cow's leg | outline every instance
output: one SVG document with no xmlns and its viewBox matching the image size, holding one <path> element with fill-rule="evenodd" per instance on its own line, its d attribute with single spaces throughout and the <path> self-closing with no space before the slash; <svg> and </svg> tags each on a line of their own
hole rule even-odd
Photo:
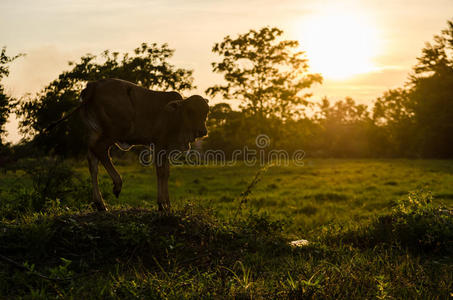
<svg viewBox="0 0 453 300">
<path fill-rule="evenodd" d="M 159 212 L 160 211 L 170 212 L 170 205 L 168 189 L 169 169 L 169 162 L 167 157 L 159 157 L 155 162 L 157 178 L 158 197 L 157 198 Z"/>
<path fill-rule="evenodd" d="M 96 156 L 102 164 L 112 179 L 113 183 L 113 194 L 118 198 L 121 191 L 122 185 L 122 180 L 120 175 L 112 164 L 111 159 L 109 154 L 109 150 L 113 143 L 113 142 L 108 139 L 100 137 L 94 144 L 91 149 Z"/>
<path fill-rule="evenodd" d="M 104 202 L 98 186 L 98 162 L 99 162 L 97 158 L 91 150 L 90 151 L 89 149 L 87 158 L 88 158 L 89 169 L 92 181 L 93 195 L 93 202 L 98 211 L 106 211 L 107 209 Z"/>
</svg>

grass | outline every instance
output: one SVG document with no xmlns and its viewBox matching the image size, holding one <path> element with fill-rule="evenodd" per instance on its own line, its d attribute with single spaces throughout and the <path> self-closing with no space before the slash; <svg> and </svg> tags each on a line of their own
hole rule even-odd
<svg viewBox="0 0 453 300">
<path fill-rule="evenodd" d="M 89 189 L 85 167 L 78 164 L 71 165 L 79 178 L 72 183 L 79 188 L 56 190 L 59 200 L 46 199 L 40 212 L 29 209 L 24 199 L 35 199 L 31 191 L 34 180 L 21 170 L 0 175 L 0 195 L 3 218 L 0 228 L 0 254 L 19 262 L 22 268 L 0 260 L 0 297 L 39 298 L 135 299 L 176 298 L 299 298 L 304 299 L 423 298 L 448 299 L 453 291 L 453 226 L 452 203 L 453 161 L 402 160 L 307 160 L 304 167 L 269 167 L 251 191 L 238 217 L 234 218 L 241 196 L 253 180 L 259 168 L 240 165 L 229 167 L 205 166 L 201 167 L 179 166 L 171 169 L 170 188 L 174 213 L 163 215 L 156 212 L 154 169 L 120 160 L 118 168 L 124 179 L 123 192 L 118 200 L 111 195 L 111 183 L 105 172 L 101 171 L 102 190 L 112 210 L 107 213 L 94 213 L 88 205 Z M 289 247 L 289 240 L 309 239 L 310 245 L 299 248 Z M 14 213 L 14 200 L 19 197 L 22 211 Z"/>
<path fill-rule="evenodd" d="M 308 232 L 324 224 L 348 222 L 352 219 L 356 222 L 377 214 L 390 211 L 397 201 L 407 198 L 409 192 L 422 188 L 433 191 L 435 202 L 452 206 L 453 202 L 451 182 L 453 182 L 453 161 L 403 160 L 307 160 L 304 167 L 270 167 L 248 198 L 248 207 L 271 214 L 275 218 L 284 219 L 290 223 L 289 232 L 305 237 Z M 210 166 L 206 167 L 177 166 L 172 168 L 169 185 L 173 205 L 181 206 L 189 201 L 213 209 L 222 216 L 229 217 L 236 206 L 236 201 L 252 180 L 260 167 L 249 167 L 239 164 L 231 167 Z M 109 185 L 104 194 L 109 195 L 108 202 L 115 205 L 128 205 L 134 207 L 156 208 L 156 178 L 152 167 L 142 167 L 135 162 L 125 165 L 119 165 L 118 169 L 124 180 L 122 195 L 118 200 L 111 196 L 110 187 L 110 177 L 103 171 L 102 180 Z M 86 167 L 82 166 L 78 171 L 86 173 Z"/>
</svg>

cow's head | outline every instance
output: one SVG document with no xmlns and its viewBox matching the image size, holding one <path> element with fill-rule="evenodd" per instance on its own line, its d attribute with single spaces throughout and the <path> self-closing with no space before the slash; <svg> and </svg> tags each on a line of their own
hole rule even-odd
<svg viewBox="0 0 453 300">
<path fill-rule="evenodd" d="M 172 148 L 176 148 L 183 151 L 190 149 L 190 143 L 194 142 L 197 138 L 203 137 L 207 135 L 206 121 L 209 110 L 208 100 L 198 95 L 194 95 L 184 100 L 177 100 L 169 102 L 166 106 L 165 109 L 173 120 L 169 120 L 173 126 L 171 141 L 169 146 Z"/>
</svg>

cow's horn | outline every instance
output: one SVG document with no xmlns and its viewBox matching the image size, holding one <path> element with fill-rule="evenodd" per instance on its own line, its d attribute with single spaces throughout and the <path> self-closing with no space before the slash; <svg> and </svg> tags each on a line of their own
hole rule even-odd
<svg viewBox="0 0 453 300">
<path fill-rule="evenodd" d="M 183 100 L 175 100 L 168 102 L 166 106 L 165 105 L 165 110 L 168 111 L 175 111 L 178 107 L 182 105 Z"/>
</svg>

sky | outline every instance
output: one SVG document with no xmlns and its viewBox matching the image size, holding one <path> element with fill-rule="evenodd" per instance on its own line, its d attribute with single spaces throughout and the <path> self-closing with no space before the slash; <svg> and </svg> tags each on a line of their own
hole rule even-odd
<svg viewBox="0 0 453 300">
<path fill-rule="evenodd" d="M 6 46 L 9 55 L 20 53 L 27 54 L 11 64 L 9 77 L 3 81 L 8 93 L 16 97 L 37 93 L 63 71 L 69 69 L 68 61 L 76 61 L 86 53 L 98 54 L 107 49 L 122 52 L 129 52 L 144 42 L 168 43 L 176 52 L 171 61 L 175 66 L 193 69 L 196 88 L 192 93 L 204 94 L 205 89 L 222 81 L 222 75 L 212 73 L 211 62 L 220 60 L 211 51 L 213 45 L 227 35 L 233 36 L 266 26 L 278 27 L 284 31 L 283 39 L 299 40 L 300 50 L 305 51 L 313 72 L 321 73 L 324 77 L 324 83 L 313 88 L 313 102 L 325 97 L 335 101 L 349 96 L 360 103 L 370 104 L 387 89 L 402 86 L 426 42 L 446 27 L 446 21 L 453 18 L 453 0 L 364 0 L 360 1 L 304 0 L 250 0 L 166 0 L 0 0 L 0 46 Z M 11 117 L 7 126 L 8 140 L 16 142 L 20 139 L 15 118 Z M 213 99 L 219 103 L 223 99 Z"/>
</svg>

